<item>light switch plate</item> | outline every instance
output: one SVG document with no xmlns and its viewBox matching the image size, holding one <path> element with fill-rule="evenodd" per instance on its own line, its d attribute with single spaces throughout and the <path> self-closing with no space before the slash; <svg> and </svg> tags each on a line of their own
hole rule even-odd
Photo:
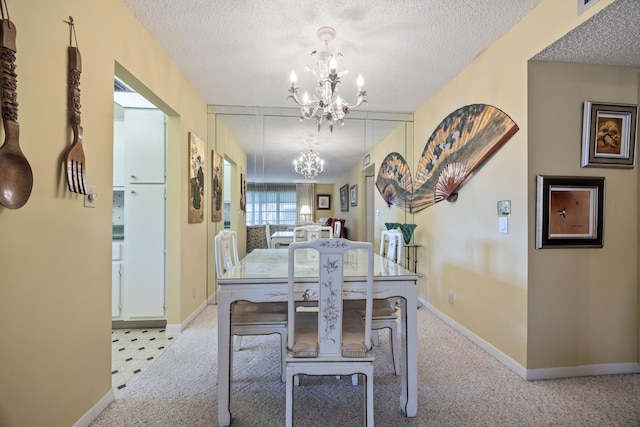
<svg viewBox="0 0 640 427">
<path fill-rule="evenodd" d="M 499 218 L 499 232 L 503 234 L 508 234 L 508 217 L 506 216 L 502 216 L 500 217 Z"/>
<path fill-rule="evenodd" d="M 87 194 L 85 194 L 84 201 L 84 207 L 95 208 L 96 204 L 97 197 L 96 188 L 95 186 L 86 186 Z"/>
</svg>

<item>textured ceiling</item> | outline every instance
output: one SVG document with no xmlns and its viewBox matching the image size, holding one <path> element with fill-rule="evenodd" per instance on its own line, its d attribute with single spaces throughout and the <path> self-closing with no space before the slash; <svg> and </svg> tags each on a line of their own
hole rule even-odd
<svg viewBox="0 0 640 427">
<path fill-rule="evenodd" d="M 123 0 L 176 64 L 203 99 L 210 105 L 293 108 L 295 104 L 288 99 L 289 73 L 296 70 L 301 90 L 314 87 L 313 76 L 303 72 L 305 65 L 313 65 L 310 51 L 323 48 L 315 33 L 321 26 L 332 26 L 337 32 L 336 39 L 329 43 L 330 52 L 345 54 L 338 68 L 348 67 L 351 73 L 343 79 L 341 94 L 348 102 L 355 99 L 355 79 L 359 73 L 364 76 L 368 102 L 360 110 L 371 112 L 411 113 L 468 65 L 480 53 L 503 35 L 535 7 L 542 0 L 407 0 L 403 1 L 363 0 L 308 2 L 297 0 L 248 0 L 223 2 L 210 0 L 169 1 L 165 0 Z M 378 143 L 376 130 L 365 130 L 351 119 L 331 135 L 326 128 L 318 132 L 293 120 L 299 127 L 284 122 L 280 128 L 273 122 L 258 124 L 235 119 L 224 121 L 248 153 L 249 178 L 271 182 L 305 181 L 292 171 L 291 162 L 310 144 L 326 161 L 328 170 L 314 182 L 333 182 L 371 148 L 363 143 L 362 133 L 369 132 L 368 141 Z M 538 55 L 535 59 L 628 65 L 638 65 L 638 19 L 639 0 L 619 0 L 586 23 Z M 260 125 L 274 133 L 262 137 Z M 382 131 L 393 124 L 381 122 L 377 130 Z M 621 34 L 629 43 L 617 40 Z M 623 58 L 631 63 L 618 63 Z"/>
<path fill-rule="evenodd" d="M 535 60 L 555 61 L 609 65 L 640 67 L 640 0 L 618 0 L 548 47 L 533 58 Z"/>
</svg>

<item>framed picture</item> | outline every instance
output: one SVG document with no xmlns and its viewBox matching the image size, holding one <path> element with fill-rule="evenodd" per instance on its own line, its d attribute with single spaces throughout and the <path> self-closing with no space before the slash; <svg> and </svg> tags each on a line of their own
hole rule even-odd
<svg viewBox="0 0 640 427">
<path fill-rule="evenodd" d="M 240 177 L 240 211 L 244 214 L 246 214 L 246 175 L 241 172 Z"/>
<path fill-rule="evenodd" d="M 344 186 L 340 187 L 340 208 L 341 212 L 347 212 L 349 209 L 349 186 L 350 185 L 346 184 Z"/>
<path fill-rule="evenodd" d="M 583 117 L 582 167 L 610 167 L 633 168 L 635 163 L 635 153 L 637 114 L 637 105 L 600 103 L 585 101 Z"/>
<path fill-rule="evenodd" d="M 370 154 L 366 154 L 363 160 L 363 167 L 365 167 L 369 165 L 370 163 Z"/>
<path fill-rule="evenodd" d="M 189 132 L 189 140 L 188 144 L 189 150 L 189 174 L 188 219 L 188 223 L 199 223 L 204 221 L 204 196 L 205 146 L 204 141 L 199 138 L 191 132 Z"/>
<path fill-rule="evenodd" d="M 223 207 L 224 203 L 223 199 L 224 177 L 224 165 L 222 156 L 218 153 L 212 150 L 211 155 L 212 181 L 211 204 L 211 222 L 220 222 L 223 218 Z"/>
<path fill-rule="evenodd" d="M 317 195 L 317 201 L 316 205 L 318 210 L 330 210 L 330 195 Z"/>
<path fill-rule="evenodd" d="M 357 204 L 357 185 L 352 185 L 350 188 L 349 194 L 350 204 L 352 206 L 356 206 Z"/>
<path fill-rule="evenodd" d="M 536 230 L 536 248 L 573 247 L 603 247 L 604 200 L 605 182 L 605 177 L 576 177 L 546 176 L 538 175 L 537 180 Z"/>
</svg>

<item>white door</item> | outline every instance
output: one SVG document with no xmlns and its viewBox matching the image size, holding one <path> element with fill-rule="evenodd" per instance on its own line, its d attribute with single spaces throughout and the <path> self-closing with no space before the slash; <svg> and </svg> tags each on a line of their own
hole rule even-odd
<svg viewBox="0 0 640 427">
<path fill-rule="evenodd" d="M 126 108 L 125 113 L 125 139 L 127 182 L 133 184 L 165 183 L 165 114 L 159 109 L 146 109 Z"/>
<path fill-rule="evenodd" d="M 161 185 L 141 185 L 130 185 L 125 194 L 126 240 L 126 313 L 128 318 L 157 317 L 164 317 L 165 311 L 165 187 Z"/>
</svg>

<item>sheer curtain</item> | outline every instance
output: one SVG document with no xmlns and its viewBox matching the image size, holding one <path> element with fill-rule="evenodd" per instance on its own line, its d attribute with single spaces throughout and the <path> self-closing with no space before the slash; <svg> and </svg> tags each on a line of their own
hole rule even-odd
<svg viewBox="0 0 640 427">
<path fill-rule="evenodd" d="M 314 221 L 313 214 L 315 210 L 315 186 L 313 183 L 305 184 L 296 184 L 296 188 L 297 210 L 298 214 L 299 222 L 303 222 L 307 220 Z M 311 218 L 304 218 L 300 215 L 300 211 L 303 205 L 308 205 L 311 210 Z"/>
<path fill-rule="evenodd" d="M 247 183 L 246 221 L 247 225 L 282 224 L 295 224 L 299 214 L 299 206 L 296 202 L 297 196 L 297 189 L 295 184 L 276 184 L 254 183 Z"/>
</svg>

